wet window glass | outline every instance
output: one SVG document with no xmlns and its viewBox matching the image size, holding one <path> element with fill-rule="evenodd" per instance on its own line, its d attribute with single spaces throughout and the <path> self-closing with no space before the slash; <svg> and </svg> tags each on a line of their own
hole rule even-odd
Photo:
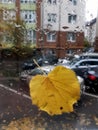
<svg viewBox="0 0 98 130">
<path fill-rule="evenodd" d="M 0 130 L 89 130 L 97 130 L 98 124 L 98 0 L 0 0 Z"/>
</svg>

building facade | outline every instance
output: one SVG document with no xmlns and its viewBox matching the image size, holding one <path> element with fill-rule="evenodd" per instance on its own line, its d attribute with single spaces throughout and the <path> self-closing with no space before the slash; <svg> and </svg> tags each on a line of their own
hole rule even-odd
<svg viewBox="0 0 98 130">
<path fill-rule="evenodd" d="M 43 50 L 44 54 L 54 54 L 58 56 L 56 57 L 64 57 L 68 54 L 70 54 L 79 53 L 84 47 L 84 39 L 85 19 L 85 0 L 0 0 L 0 10 L 2 7 L 3 11 L 3 19 L 7 20 L 8 18 L 9 17 L 14 18 L 19 17 L 25 21 L 28 32 L 27 35 L 28 40 L 33 43 L 36 43 L 37 47 L 38 48 L 42 50 Z M 6 8 L 7 10 L 9 12 L 6 12 Z"/>
<path fill-rule="evenodd" d="M 35 30 L 36 26 L 36 0 L 0 0 L 0 10 L 2 10 L 3 16 L 2 14 L 3 20 L 5 20 L 6 21 L 10 19 L 16 19 L 14 18 L 18 17 L 26 23 L 27 33 L 27 37 L 29 42 L 34 43 L 36 43 L 36 34 Z"/>
<path fill-rule="evenodd" d="M 77 53 L 83 49 L 84 42 L 84 38 L 85 20 L 85 0 L 38 0 L 37 3 L 37 26 L 36 30 L 37 34 L 37 47 L 43 50 L 45 54 L 50 53 L 55 54 L 59 57 L 64 57 L 67 55 L 65 54 L 70 54 Z"/>
</svg>

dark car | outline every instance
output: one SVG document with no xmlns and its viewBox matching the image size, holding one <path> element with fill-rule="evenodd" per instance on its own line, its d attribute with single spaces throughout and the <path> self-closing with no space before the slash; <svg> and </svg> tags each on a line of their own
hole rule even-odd
<svg viewBox="0 0 98 130">
<path fill-rule="evenodd" d="M 75 73 L 80 76 L 84 79 L 84 83 L 86 87 L 86 90 L 89 91 L 94 92 L 98 92 L 98 59 L 94 59 L 93 57 L 93 59 L 89 58 L 85 59 L 85 58 L 83 59 L 79 59 L 73 60 L 66 65 L 66 67 L 70 68 L 70 69 L 74 70 Z"/>
<path fill-rule="evenodd" d="M 37 64 L 38 64 L 39 66 L 42 66 L 43 60 L 41 58 L 37 60 L 36 60 L 36 63 L 34 62 L 34 59 L 30 59 L 30 60 L 28 60 L 22 64 L 22 70 L 29 70 L 29 69 L 34 69 L 35 67 L 37 67 Z M 38 63 L 36 64 L 36 63 Z"/>
<path fill-rule="evenodd" d="M 83 74 L 84 79 L 85 87 L 86 85 L 85 90 L 89 92 L 98 93 L 98 67 L 97 67 L 95 68 L 91 69 L 93 68 L 88 68 L 88 71 L 85 71 L 84 76 Z"/>
</svg>

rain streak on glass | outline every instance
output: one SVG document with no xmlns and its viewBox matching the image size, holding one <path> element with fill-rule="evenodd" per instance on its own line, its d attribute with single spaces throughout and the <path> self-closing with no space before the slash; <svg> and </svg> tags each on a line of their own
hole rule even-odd
<svg viewBox="0 0 98 130">
<path fill-rule="evenodd" d="M 29 129 L 41 129 L 45 130 L 47 129 L 56 130 L 75 129 L 73 130 L 82 129 L 97 129 L 98 123 L 98 65 L 92 69 L 89 64 L 86 64 L 86 71 L 84 68 L 84 63 L 77 64 L 75 69 L 71 68 L 75 64 L 84 59 L 80 58 L 80 54 L 87 52 L 87 54 L 93 53 L 95 51 L 96 43 L 96 25 L 97 20 L 92 10 L 84 9 L 85 5 L 85 2 L 92 1 L 92 7 L 97 8 L 94 4 L 95 0 L 29 0 L 0 0 L 0 94 L 0 130 Z M 51 73 L 53 71 L 48 67 L 52 65 L 52 68 L 60 66 L 67 68 L 74 71 L 78 71 L 76 75 L 74 81 L 72 74 L 64 74 L 64 71 L 60 74 L 57 75 L 58 71 L 53 72 L 50 77 L 52 79 L 52 83 L 48 82 L 42 87 L 41 82 L 45 76 Z M 33 75 L 30 73 L 39 66 L 41 68 L 46 66 L 48 70 L 44 76 L 42 72 Z M 33 63 L 34 59 L 39 63 L 36 67 Z M 89 15 L 90 20 L 88 23 L 85 14 Z M 40 79 L 35 80 L 35 75 L 39 76 L 37 75 L 40 74 Z M 31 83 L 31 87 L 34 91 L 30 91 L 30 81 Z M 72 80 L 68 81 L 71 77 L 72 75 Z M 94 26 L 90 23 L 94 22 Z M 54 80 L 52 74 L 53 74 L 54 72 Z M 77 4 L 79 4 L 79 9 L 77 5 Z M 88 26 L 85 26 L 86 22 Z M 24 74 L 21 76 L 22 72 Z M 82 74 L 79 76 L 80 72 Z M 82 68 L 82 71 L 79 69 Z"/>
</svg>

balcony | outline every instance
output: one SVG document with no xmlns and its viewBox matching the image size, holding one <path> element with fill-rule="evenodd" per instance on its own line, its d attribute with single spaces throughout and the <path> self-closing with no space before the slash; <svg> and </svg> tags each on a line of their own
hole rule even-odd
<svg viewBox="0 0 98 130">
<path fill-rule="evenodd" d="M 24 2 L 23 5 L 22 3 L 20 7 L 22 11 L 23 10 L 36 10 L 36 4 L 32 4 L 28 3 L 25 4 Z"/>
<path fill-rule="evenodd" d="M 0 3 L 0 10 L 2 8 L 11 9 L 15 9 L 15 3 Z"/>
</svg>

